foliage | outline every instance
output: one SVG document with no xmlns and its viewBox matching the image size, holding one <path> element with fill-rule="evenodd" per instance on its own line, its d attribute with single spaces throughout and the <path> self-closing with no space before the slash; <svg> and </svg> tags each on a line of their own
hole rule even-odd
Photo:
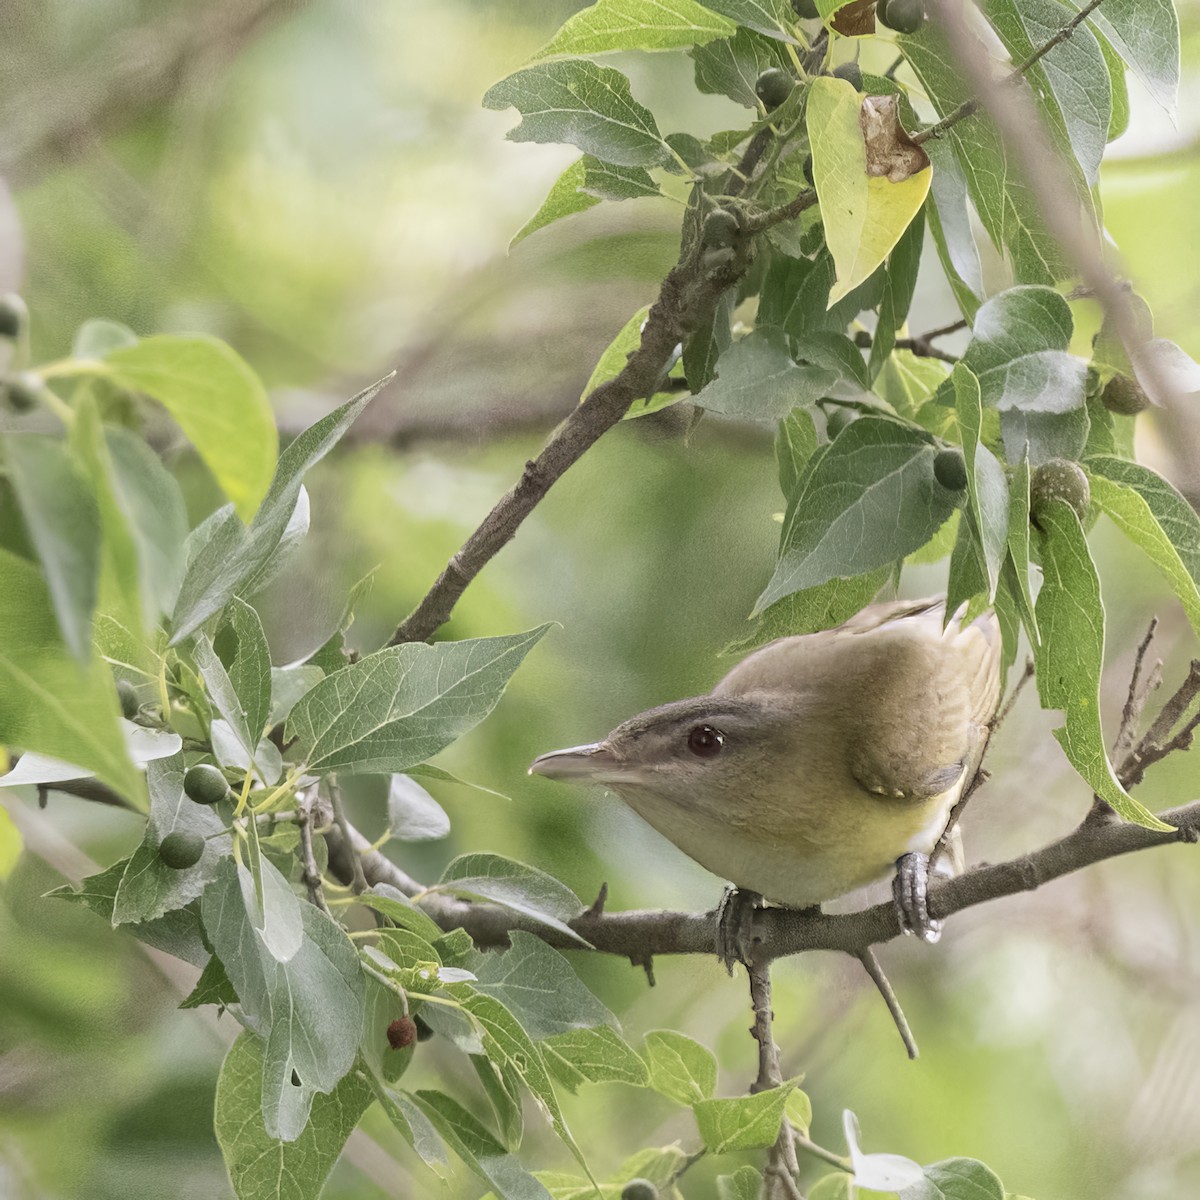
<svg viewBox="0 0 1200 1200">
<path fill-rule="evenodd" d="M 307 474 L 345 435 L 384 381 L 364 390 L 279 448 L 264 384 L 233 348 L 210 337 L 139 336 L 109 321 L 83 325 L 70 358 L 30 365 L 62 434 L 4 433 L 3 543 L 0 547 L 0 742 L 23 754 L 6 782 L 33 786 L 96 779 L 146 818 L 143 841 L 130 856 L 60 895 L 204 969 L 188 1007 L 215 1003 L 245 1027 L 220 1072 L 215 1127 L 238 1196 L 317 1197 L 351 1132 L 374 1104 L 435 1175 L 456 1155 L 500 1198 L 618 1194 L 629 1178 L 646 1179 L 669 1197 L 696 1157 L 770 1148 L 788 1123 L 806 1136 L 812 1111 L 794 1079 L 749 1095 L 717 1096 L 718 1064 L 710 1049 L 674 1030 L 652 1030 L 635 1048 L 566 958 L 537 934 L 585 949 L 579 897 L 546 871 L 488 851 L 457 857 L 426 894 L 493 904 L 524 923 L 503 952 L 484 955 L 381 886 L 352 898 L 380 920 L 365 936 L 325 903 L 310 825 L 341 826 L 341 780 L 363 774 L 386 782 L 389 841 L 445 837 L 450 818 L 415 780 L 448 776 L 428 760 L 483 721 L 549 628 L 346 654 L 342 638 L 354 607 L 303 661 L 275 669 L 255 601 L 309 532 Z M 986 115 L 956 112 L 971 96 L 932 22 L 894 44 L 933 108 L 917 116 L 912 89 L 866 74 L 862 90 L 828 72 L 841 4 L 819 0 L 820 27 L 780 0 L 602 0 L 571 18 L 531 63 L 490 88 L 483 104 L 519 110 L 513 141 L 564 142 L 582 150 L 514 241 L 597 204 L 688 190 L 682 261 L 737 276 L 629 416 L 688 402 L 695 412 L 778 426 L 777 461 L 785 508 L 778 556 L 747 643 L 824 627 L 853 613 L 917 555 L 948 559 L 948 592 L 971 611 L 998 607 L 1011 663 L 1022 629 L 1034 652 L 1041 703 L 1065 714 L 1057 740 L 1087 785 L 1129 822 L 1167 828 L 1122 788 L 1107 758 L 1098 710 L 1105 619 L 1084 521 L 1060 501 L 1039 504 L 1030 480 L 1048 460 L 1079 462 L 1090 480 L 1093 514 L 1105 513 L 1157 567 L 1200 635 L 1200 519 L 1168 482 L 1132 459 L 1132 417 L 1090 403 L 1109 380 L 1183 355 L 1144 329 L 1152 355 L 1099 338 L 1091 363 L 1072 353 L 1078 307 L 1071 270 Z M 1126 63 L 1165 105 L 1174 104 L 1179 31 L 1168 0 L 1112 0 L 1030 69 L 1031 93 L 1074 180 L 1080 219 L 1096 219 L 1095 179 L 1119 113 Z M 558 1090 L 614 1082 L 655 1093 L 692 1113 L 698 1150 L 645 1149 L 598 1182 L 565 1118 Z M 746 127 L 705 139 L 663 132 L 624 74 L 593 56 L 686 49 L 698 87 L 755 109 Z M 847 1113 L 843 1173 L 815 1185 L 814 1197 L 870 1188 L 910 1199 L 1005 1196 L 996 1174 L 969 1158 L 927 1164 L 859 1150 L 857 1122 Z M 927 229 L 971 337 L 951 371 L 904 333 Z M 444 1090 L 402 1086 L 414 1049 L 388 1049 L 387 1027 L 399 1014 L 416 1017 L 467 1055 L 491 1113 Z M 229 502 L 188 531 L 182 491 L 141 438 L 151 401 L 170 415 Z M 1072 14 L 1053 0 L 997 2 L 983 12 L 1016 63 L 1057 34 Z M 518 1157 L 527 1098 L 579 1163 L 581 1174 L 530 1172 Z M 1005 263 L 1007 286 L 984 290 L 970 271 L 968 203 Z M 619 378 L 654 309 L 638 309 L 596 365 L 586 392 Z M 217 767 L 233 787 L 215 806 L 193 803 L 182 780 L 197 763 Z M 753 84 L 766 69 L 789 71 L 797 85 L 769 112 Z M 731 1160 L 722 1195 L 757 1196 L 759 1173 Z M 163 840 L 193 834 L 204 846 L 189 866 L 166 861 Z M 945 451 L 962 451 L 966 489 L 945 487 L 934 462 Z M 926 120 L 950 120 L 943 145 L 922 150 L 912 136 Z M 123 718 L 117 684 L 133 687 L 137 712 Z"/>
</svg>

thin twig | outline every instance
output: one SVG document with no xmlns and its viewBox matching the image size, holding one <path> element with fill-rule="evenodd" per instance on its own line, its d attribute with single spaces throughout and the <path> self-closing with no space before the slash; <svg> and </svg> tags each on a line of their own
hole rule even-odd
<svg viewBox="0 0 1200 1200">
<path fill-rule="evenodd" d="M 312 806 L 315 800 L 315 792 L 310 789 L 309 794 L 299 799 L 296 822 L 299 830 L 302 868 L 302 880 L 306 887 L 310 902 L 328 915 L 332 915 L 325 900 L 320 871 L 315 860 L 312 835 Z"/>
<path fill-rule="evenodd" d="M 1089 0 L 1089 3 L 1019 64 L 1000 82 L 999 86 L 1013 85 L 1023 79 L 1028 70 L 1051 50 L 1068 39 L 1088 16 L 1099 7 L 1102 0 Z M 913 142 L 917 144 L 939 137 L 954 125 L 977 112 L 983 102 L 980 97 L 973 97 L 960 105 L 949 114 L 933 125 L 913 136 Z"/>
<path fill-rule="evenodd" d="M 1112 755 L 1113 761 L 1120 762 L 1131 749 L 1149 691 L 1140 688 L 1143 664 L 1158 625 L 1158 617 L 1154 616 L 1136 652 L 1125 703 L 1123 707 L 1120 724 Z"/>
<path fill-rule="evenodd" d="M 769 962 L 757 960 L 747 965 L 754 1020 L 751 1032 L 758 1045 L 758 1074 L 750 1090 L 756 1093 L 780 1086 L 783 1081 L 778 1047 L 773 1038 L 773 1019 Z M 795 1181 L 798 1169 L 791 1125 L 786 1119 L 782 1121 L 778 1137 L 771 1150 L 762 1173 L 767 1200 L 772 1200 L 781 1190 L 789 1200 L 802 1195 Z"/>
<path fill-rule="evenodd" d="M 910 1059 L 915 1060 L 920 1052 L 897 996 L 872 949 L 866 946 L 856 956 L 860 961 L 886 1004 Z"/>
<path fill-rule="evenodd" d="M 1181 685 L 1165 704 L 1150 728 L 1116 767 L 1116 774 L 1127 789 L 1141 782 L 1148 767 L 1175 751 L 1188 748 L 1196 724 L 1194 719 L 1177 732 L 1173 732 L 1200 693 L 1200 659 L 1192 661 L 1188 674 Z"/>
</svg>

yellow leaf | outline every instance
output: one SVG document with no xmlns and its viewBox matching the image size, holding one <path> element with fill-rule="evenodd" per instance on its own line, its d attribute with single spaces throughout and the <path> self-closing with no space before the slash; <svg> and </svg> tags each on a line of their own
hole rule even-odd
<svg viewBox="0 0 1200 1200">
<path fill-rule="evenodd" d="M 836 280 L 828 298 L 830 307 L 869 277 L 886 258 L 922 206 L 930 188 L 931 168 L 927 167 L 899 182 L 867 174 L 867 151 L 860 118 L 861 98 L 849 82 L 833 77 L 817 77 L 811 84 L 807 104 L 807 123 L 813 159 L 813 172 L 828 246 L 836 267 Z"/>
<path fill-rule="evenodd" d="M 8 812 L 0 806 L 0 880 L 7 879 L 16 864 L 23 847 L 23 841 L 20 833 Z"/>
</svg>

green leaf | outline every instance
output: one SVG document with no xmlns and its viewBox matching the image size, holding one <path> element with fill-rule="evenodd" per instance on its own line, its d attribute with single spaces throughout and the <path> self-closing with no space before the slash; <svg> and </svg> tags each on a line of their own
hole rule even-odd
<svg viewBox="0 0 1200 1200">
<path fill-rule="evenodd" d="M 644 1062 L 613 1028 L 606 1024 L 587 1028 L 578 1028 L 551 1035 L 541 1041 L 540 1046 L 546 1066 L 552 1075 L 570 1091 L 575 1092 L 582 1083 L 620 1082 L 639 1087 L 648 1085 L 649 1073 Z"/>
<path fill-rule="evenodd" d="M 1067 352 L 1073 330 L 1073 321 L 1067 300 L 1048 287 L 1018 286 L 998 294 L 979 308 L 963 363 L 979 378 L 983 407 L 995 407 L 1002 411 L 1016 408 L 1041 413 L 1061 413 L 1083 406 L 1087 364 Z"/>
<path fill-rule="evenodd" d="M 331 1092 L 353 1066 L 359 1039 L 364 988 L 356 952 L 342 929 L 311 904 L 300 905 L 304 933 L 297 950 L 285 961 L 280 961 L 255 924 L 254 889 L 247 870 L 225 857 L 201 901 L 205 930 L 238 995 L 244 1024 L 267 1041 L 262 1068 L 262 1107 L 266 1130 L 274 1138 L 294 1142 L 304 1130 L 315 1094 Z M 262 862 L 264 878 L 275 871 L 269 862 Z"/>
<path fill-rule="evenodd" d="M 585 163 L 583 157 L 565 169 L 555 182 L 539 208 L 512 238 L 509 245 L 510 250 L 531 234 L 562 218 L 584 211 L 600 203 L 600 198 L 581 191 L 585 178 Z"/>
<path fill-rule="evenodd" d="M 914 293 L 924 240 L 925 221 L 922 209 L 902 235 L 888 257 L 878 320 L 873 334 L 868 366 L 868 376 L 871 381 L 876 378 L 894 347 L 896 335 L 906 320 Z"/>
<path fill-rule="evenodd" d="M 742 654 L 778 638 L 816 632 L 836 626 L 855 614 L 871 601 L 887 582 L 892 573 L 892 567 L 888 566 L 850 579 L 833 578 L 822 584 L 793 593 L 769 605 L 757 619 L 751 634 L 732 643 L 723 651 L 727 654 Z"/>
<path fill-rule="evenodd" d="M 732 37 L 697 46 L 689 52 L 694 62 L 695 86 L 700 93 L 724 95 L 746 107 L 759 111 L 759 101 L 754 87 L 758 78 L 766 69 L 775 68 L 790 70 L 790 61 L 782 43 L 741 26 Z"/>
<path fill-rule="evenodd" d="M 877 304 L 882 291 L 883 272 L 879 272 L 841 300 L 830 304 L 830 296 L 835 278 L 835 267 L 828 249 L 822 246 L 814 259 L 798 258 L 773 250 L 763 283 L 756 325 L 756 329 L 778 328 L 796 338 L 826 330 L 842 333 L 858 313 Z"/>
<path fill-rule="evenodd" d="M 1152 97 L 1173 119 L 1175 114 L 1180 68 L 1179 23 L 1172 0 L 1106 0 L 1089 18 L 1106 37 L 1115 49 L 1141 80 Z"/>
<path fill-rule="evenodd" d="M 1095 186 L 1107 141 L 1112 108 L 1111 85 L 1101 49 L 1086 22 L 1026 70 L 1025 75 L 1048 129 L 1062 150 L 1074 156 L 1086 187 Z M 1051 0 L 986 0 L 982 9 L 1016 64 L 1025 61 L 1064 27 L 1074 14 L 1070 8 Z"/>
<path fill-rule="evenodd" d="M 297 506 L 303 475 L 333 448 L 372 397 L 393 377 L 388 375 L 305 430 L 280 454 L 269 490 L 249 527 L 244 526 L 230 506 L 212 515 L 189 539 L 191 554 L 173 614 L 173 645 L 188 637 L 253 579 L 279 547 Z"/>
<path fill-rule="evenodd" d="M 710 1152 L 717 1153 L 764 1148 L 773 1145 L 778 1137 L 788 1096 L 796 1085 L 789 1083 L 743 1097 L 700 1100 L 692 1105 L 701 1139 Z"/>
<path fill-rule="evenodd" d="M 813 158 L 813 174 L 825 228 L 826 241 L 837 269 L 837 280 L 830 294 L 830 302 L 838 301 L 871 276 L 892 251 L 921 208 L 929 191 L 931 173 L 928 167 L 896 183 L 883 176 L 868 175 L 866 147 L 860 118 L 861 98 L 852 84 L 837 77 L 818 76 L 810 83 L 805 116 Z"/>
<path fill-rule="evenodd" d="M 588 155 L 583 157 L 584 171 L 583 192 L 601 199 L 616 201 L 662 195 L 659 187 L 645 169 L 640 167 L 620 167 Z"/>
<path fill-rule="evenodd" d="M 1003 467 L 987 447 L 979 441 L 983 418 L 979 382 L 967 367 L 960 363 L 955 366 L 951 378 L 968 479 L 969 510 L 978 534 L 987 584 L 988 603 L 994 599 L 1001 569 L 1007 550 L 1009 523 L 1009 489 Z"/>
<path fill-rule="evenodd" d="M 293 707 L 303 695 L 324 678 L 325 673 L 320 667 L 304 664 L 280 668 L 272 667 L 270 673 L 271 706 L 267 724 L 274 726 L 286 720 Z"/>
<path fill-rule="evenodd" d="M 901 1190 L 902 1200 L 1005 1200 L 1005 1191 L 999 1178 L 984 1164 L 976 1160 L 964 1158 L 951 1158 L 924 1167 L 925 1179 Z"/>
<path fill-rule="evenodd" d="M 136 334 L 124 324 L 101 318 L 93 318 L 84 321 L 77 331 L 72 342 L 72 357 L 87 360 L 101 360 L 110 352 L 116 349 L 136 345 L 139 339 Z"/>
<path fill-rule="evenodd" d="M 581 914 L 584 906 L 575 894 L 564 884 L 542 871 L 496 854 L 476 853 L 458 856 L 448 865 L 439 882 L 428 890 L 448 893 L 472 899 L 492 902 L 553 928 L 586 946 L 586 941 L 571 929 L 569 923 Z"/>
<path fill-rule="evenodd" d="M 801 408 L 797 408 L 780 420 L 775 439 L 775 451 L 780 488 L 785 497 L 795 493 L 805 468 L 817 448 L 817 437 L 814 420 L 811 413 Z"/>
<path fill-rule="evenodd" d="M 1107 38 L 1093 30 L 1094 35 L 1104 56 L 1105 64 L 1110 80 L 1110 87 L 1112 104 L 1107 139 L 1110 142 L 1123 135 L 1128 129 L 1130 117 L 1130 105 L 1124 63 Z"/>
<path fill-rule="evenodd" d="M 439 803 L 420 785 L 406 774 L 393 774 L 389 780 L 387 805 L 389 834 L 398 840 L 412 842 L 438 840 L 447 836 L 451 828 L 449 818 Z"/>
<path fill-rule="evenodd" d="M 211 957 L 210 951 L 204 944 L 197 902 L 183 908 L 174 910 L 155 920 L 124 925 L 121 929 L 153 947 L 198 967 L 203 967 Z M 111 924 L 117 891 L 130 861 L 126 857 L 103 871 L 83 879 L 78 890 L 67 884 L 51 890 L 45 895 L 81 905 Z"/>
<path fill-rule="evenodd" d="M 686 48 L 731 35 L 737 26 L 731 21 L 724 19 L 692 0 L 656 0 L 651 5 L 644 0 L 597 0 L 597 2 L 570 17 L 551 40 L 535 55 L 538 59 L 561 54 L 592 55 L 624 50 L 660 51 Z"/>
<path fill-rule="evenodd" d="M 231 842 L 221 818 L 212 808 L 194 803 L 183 792 L 184 759 L 182 753 L 148 763 L 147 780 L 150 796 L 150 815 L 143 840 L 129 860 L 116 894 L 112 916 L 113 925 L 151 920 L 197 899 L 215 876 L 219 862 L 230 852 Z M 194 866 L 181 870 L 170 869 L 159 857 L 158 846 L 168 834 L 176 831 L 198 834 L 205 839 L 203 854 Z"/>
<path fill-rule="evenodd" d="M 616 1025 L 616 1018 L 579 978 L 565 957 L 532 934 L 517 930 L 510 934 L 511 948 L 499 953 L 474 954 L 464 966 L 477 976 L 473 988 L 500 1001 L 515 1016 L 532 1039 L 539 1040 L 566 1032 L 603 1025 Z"/>
<path fill-rule="evenodd" d="M 742 26 L 756 31 L 774 39 L 799 45 L 797 40 L 789 31 L 797 18 L 788 0 L 701 0 L 705 8 L 722 15 Z"/>
<path fill-rule="evenodd" d="M 317 1200 L 345 1144 L 375 1096 L 369 1084 L 356 1073 L 347 1074 L 329 1094 L 315 1097 L 310 1123 L 297 1139 L 284 1142 L 268 1136 L 262 1121 L 264 1062 L 264 1042 L 250 1033 L 242 1033 L 228 1051 L 217 1083 L 214 1128 L 236 1196 L 241 1200 Z"/>
<path fill-rule="evenodd" d="M 948 129 L 942 140 L 952 151 L 966 185 L 967 192 L 992 243 L 1008 253 L 1018 283 L 1051 284 L 1070 275 L 1073 269 L 1041 216 L 1036 197 L 1008 161 L 999 133 L 986 114 L 977 114 L 969 120 L 959 122 Z M 956 65 L 956 59 L 937 23 L 928 20 L 916 33 L 902 37 L 898 44 L 940 117 L 945 116 L 973 97 L 971 85 Z M 945 160 L 934 143 L 926 143 L 937 175 Z M 945 221 L 951 214 L 943 207 L 938 214 Z M 963 274 L 969 285 L 974 286 L 970 274 Z M 959 271 L 967 264 L 956 258 Z"/>
<path fill-rule="evenodd" d="M 165 407 L 183 430 L 243 520 L 249 520 L 268 491 L 276 464 L 278 441 L 272 409 L 261 381 L 245 361 L 229 346 L 213 337 L 160 335 L 109 351 L 106 357 L 116 383 L 151 396 Z"/>
<path fill-rule="evenodd" d="M 1167 535 L 1192 579 L 1200 586 L 1200 516 L 1186 499 L 1164 478 L 1148 468 L 1113 456 L 1094 456 L 1087 459 L 1086 466 L 1092 476 L 1098 475 L 1137 492 L 1145 501 L 1157 523 Z"/>
<path fill-rule="evenodd" d="M 1089 470 L 1092 500 L 1128 538 L 1142 549 L 1161 573 L 1180 602 L 1196 634 L 1200 637 L 1200 587 L 1180 553 L 1158 521 L 1147 499 L 1134 487 L 1107 477 L 1099 471 Z M 1200 527 L 1200 519 L 1192 512 L 1193 521 Z M 1193 549 L 1200 548 L 1200 543 L 1193 541 Z M 1112 461 L 1127 465 L 1120 460 Z"/>
<path fill-rule="evenodd" d="M 1015 583 L 1014 596 L 1021 619 L 1031 643 L 1035 648 L 1040 640 L 1036 619 L 1029 572 L 1030 548 L 1030 464 L 1027 454 L 1022 456 L 1010 479 L 1010 496 L 1008 550 Z"/>
<path fill-rule="evenodd" d="M 519 1078 L 511 1065 L 495 1063 L 484 1054 L 469 1055 L 469 1060 L 478 1077 L 487 1096 L 498 1126 L 502 1142 L 509 1148 L 514 1150 L 520 1147 L 524 1129 L 522 1098 Z"/>
<path fill-rule="evenodd" d="M 83 663 L 90 657 L 92 617 L 96 605 L 100 556 L 100 525 L 96 499 L 63 441 L 41 434 L 10 434 L 3 438 L 4 461 L 30 538 L 42 564 L 59 628 L 71 653 Z"/>
<path fill-rule="evenodd" d="M 48 755 L 83 767 L 129 800 L 144 807 L 145 788 L 139 773 L 130 761 L 119 723 L 119 710 L 109 668 L 97 658 L 86 668 L 72 657 L 63 642 L 55 620 L 48 586 L 31 563 L 0 547 L 0 744 Z"/>
<path fill-rule="evenodd" d="M 706 410 L 736 417 L 776 421 L 785 417 L 795 408 L 813 404 L 828 392 L 837 379 L 836 374 L 821 367 L 796 365 L 786 347 L 785 340 L 774 330 L 751 332 L 733 344 L 720 357 L 717 363 L 717 377 L 693 398 L 695 403 Z"/>
<path fill-rule="evenodd" d="M 271 708 L 271 667 L 269 651 L 258 613 L 249 605 L 234 596 L 226 607 L 224 620 L 211 643 L 203 634 L 197 636 L 193 653 L 213 704 L 229 725 L 246 754 L 252 759 L 262 737 Z"/>
<path fill-rule="evenodd" d="M 385 1110 L 395 1123 L 398 1116 L 407 1123 L 412 1118 L 402 1105 L 405 1100 L 420 1113 L 470 1169 L 491 1185 L 499 1200 L 551 1200 L 550 1194 L 469 1112 L 446 1094 L 430 1090 L 421 1090 L 410 1095 L 388 1093 L 395 1105 Z"/>
<path fill-rule="evenodd" d="M 194 1009 L 210 1004 L 227 1008 L 238 1003 L 237 995 L 219 958 L 213 954 L 205 965 L 199 978 L 191 993 L 178 1005 L 182 1009 Z"/>
<path fill-rule="evenodd" d="M 646 305 L 636 311 L 627 321 L 602 353 L 580 395 L 580 402 L 584 400 L 598 387 L 614 378 L 624 369 L 629 355 L 640 346 L 642 330 L 651 308 Z M 661 393 L 647 399 L 634 402 L 624 419 L 632 419 L 687 398 L 686 393 Z"/>
<path fill-rule="evenodd" d="M 646 1034 L 644 1044 L 650 1084 L 656 1091 L 684 1105 L 692 1105 L 709 1099 L 714 1093 L 717 1080 L 717 1061 L 710 1050 L 684 1035 L 671 1030 L 655 1030 Z"/>
<path fill-rule="evenodd" d="M 717 1176 L 716 1183 L 718 1200 L 760 1200 L 762 1192 L 762 1177 L 759 1171 L 749 1165 L 740 1167 L 733 1174 Z"/>
<path fill-rule="evenodd" d="M 125 429 L 110 427 L 103 429 L 111 468 L 111 482 L 116 502 L 126 517 L 136 553 L 146 622 L 152 626 L 161 613 L 169 612 L 174 604 L 184 569 L 184 548 L 188 530 L 186 508 L 180 486 L 145 441 Z"/>
<path fill-rule="evenodd" d="M 1019 458 L 1027 450 L 1031 463 L 1036 466 L 1055 458 L 1074 461 L 1080 458 L 1087 443 L 1091 424 L 1087 406 L 1082 406 L 1067 412 L 1053 413 L 1032 411 L 1016 408 L 1000 412 L 1000 430 L 1006 457 L 1011 460 Z"/>
<path fill-rule="evenodd" d="M 1077 517 L 1067 503 L 1055 500 L 1038 513 L 1044 581 L 1036 603 L 1036 616 L 1042 643 L 1036 654 L 1037 682 L 1042 708 L 1063 710 L 1067 722 L 1054 733 L 1072 764 L 1099 797 L 1126 819 L 1147 828 L 1166 831 L 1170 829 L 1126 792 L 1115 776 L 1105 751 L 1098 700 L 1104 647 L 1104 617 L 1096 571 Z"/>
<path fill-rule="evenodd" d="M 808 1193 L 808 1200 L 856 1200 L 862 1194 L 854 1185 L 853 1176 L 845 1173 L 833 1173 L 823 1176 L 817 1180 Z"/>
<path fill-rule="evenodd" d="M 507 134 L 510 141 L 567 142 L 604 161 L 630 167 L 662 165 L 673 160 L 658 131 L 653 114 L 631 98 L 629 80 L 619 71 L 582 59 L 566 59 L 535 64 L 511 75 L 491 87 L 482 99 L 485 107 L 492 109 L 517 108 L 524 119 Z"/>
<path fill-rule="evenodd" d="M 930 230 L 945 275 L 961 312 L 968 321 L 973 320 L 984 291 L 981 263 L 972 224 L 966 178 L 955 156 L 954 148 L 938 138 L 924 144 L 933 166 L 931 193 L 933 204 L 925 206 Z"/>
<path fill-rule="evenodd" d="M 326 677 L 299 700 L 288 717 L 286 738 L 299 740 L 296 752 L 311 770 L 320 772 L 375 773 L 403 772 L 439 752 L 486 717 L 497 704 L 512 674 L 550 626 L 545 625 L 521 634 L 433 644 L 409 643 L 386 647 Z"/>
<path fill-rule="evenodd" d="M 954 510 L 953 499 L 933 477 L 934 446 L 919 434 L 886 418 L 866 416 L 850 423 L 807 473 L 800 490 L 791 501 L 782 536 L 780 559 L 770 583 L 757 603 L 756 612 L 794 592 L 815 587 L 833 578 L 850 578 L 895 562 L 926 543 Z"/>
</svg>

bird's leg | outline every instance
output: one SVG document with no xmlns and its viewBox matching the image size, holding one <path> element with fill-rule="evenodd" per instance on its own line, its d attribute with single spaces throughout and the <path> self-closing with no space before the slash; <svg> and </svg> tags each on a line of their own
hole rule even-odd
<svg viewBox="0 0 1200 1200">
<path fill-rule="evenodd" d="M 715 947 L 718 958 L 725 964 L 728 973 L 732 976 L 734 963 L 750 964 L 750 953 L 748 944 L 753 911 L 762 905 L 762 896 L 755 892 L 727 885 L 716 911 L 717 922 Z"/>
<path fill-rule="evenodd" d="M 909 852 L 896 860 L 896 873 L 893 883 L 893 898 L 901 929 L 905 934 L 916 933 L 926 942 L 932 944 L 940 938 L 942 923 L 930 917 L 927 902 L 929 875 L 929 856 L 919 852 Z"/>
</svg>

